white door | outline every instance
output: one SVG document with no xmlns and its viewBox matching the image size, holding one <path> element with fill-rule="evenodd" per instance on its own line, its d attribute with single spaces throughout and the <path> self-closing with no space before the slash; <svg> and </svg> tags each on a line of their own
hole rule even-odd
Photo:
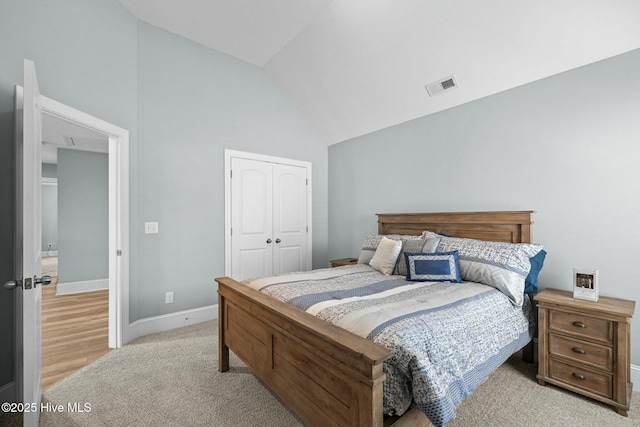
<svg viewBox="0 0 640 427">
<path fill-rule="evenodd" d="M 272 261 L 273 256 L 272 197 L 272 165 L 268 163 L 238 158 L 231 158 L 231 188 L 232 196 L 231 204 L 232 226 L 232 277 L 238 280 L 268 276 L 274 273 Z"/>
<path fill-rule="evenodd" d="M 306 270 L 307 258 L 307 183 L 306 168 L 279 164 L 273 164 L 273 220 L 274 252 L 273 256 L 274 274 Z"/>
<path fill-rule="evenodd" d="M 41 266 L 41 136 L 42 110 L 34 63 L 28 60 L 24 60 L 24 86 L 21 101 L 18 91 L 16 98 L 16 127 L 17 131 L 16 164 L 16 270 L 17 279 L 22 279 L 22 288 L 16 288 L 17 296 L 17 319 L 22 321 L 22 325 L 18 325 L 16 342 L 18 357 L 17 363 L 20 367 L 16 381 L 17 399 L 30 406 L 24 413 L 24 427 L 38 426 L 41 397 L 41 351 L 42 347 L 41 334 L 41 305 L 42 289 L 40 284 Z"/>
<path fill-rule="evenodd" d="M 242 280 L 295 271 L 307 270 L 310 264 L 309 260 L 308 197 L 308 167 L 240 157 L 230 157 L 230 200 L 230 234 L 231 250 L 227 253 L 230 257 L 231 277 L 237 280 Z"/>
</svg>

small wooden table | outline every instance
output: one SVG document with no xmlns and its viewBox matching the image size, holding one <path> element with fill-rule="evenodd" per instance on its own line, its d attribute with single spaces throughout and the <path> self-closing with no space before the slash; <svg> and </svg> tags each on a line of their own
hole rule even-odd
<svg viewBox="0 0 640 427">
<path fill-rule="evenodd" d="M 573 298 L 573 292 L 554 289 L 544 289 L 533 298 L 538 304 L 539 346 L 539 365 L 537 379 L 540 384 L 550 383 L 614 406 L 619 414 L 627 416 L 632 392 L 632 384 L 630 380 L 630 323 L 635 307 L 635 301 L 605 297 L 601 297 L 595 302 Z"/>
</svg>

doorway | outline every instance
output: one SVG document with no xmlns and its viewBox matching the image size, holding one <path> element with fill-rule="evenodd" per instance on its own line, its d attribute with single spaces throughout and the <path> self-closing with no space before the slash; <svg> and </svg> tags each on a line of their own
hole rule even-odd
<svg viewBox="0 0 640 427">
<path fill-rule="evenodd" d="M 81 127 L 43 112 L 42 121 L 42 244 L 42 274 L 52 277 L 51 283 L 42 289 L 42 387 L 43 391 L 108 353 L 109 300 L 108 259 L 108 137 L 91 129 Z"/>
<path fill-rule="evenodd" d="M 84 146 L 85 151 L 104 152 L 108 153 L 108 290 L 108 348 L 120 348 L 127 340 L 125 327 L 129 325 L 129 258 L 128 254 L 129 242 L 129 197 L 128 186 L 129 144 L 129 132 L 126 130 L 41 95 L 43 116 L 48 118 L 67 129 L 72 129 L 71 134 L 83 136 L 83 138 L 72 139 L 72 142 Z"/>
<path fill-rule="evenodd" d="M 72 123 L 101 132 L 108 136 L 109 154 L 109 238 L 109 347 L 120 347 L 124 339 L 124 326 L 128 324 L 128 131 L 110 124 L 41 95 L 33 61 L 24 59 L 24 87 L 16 86 L 15 95 L 16 189 L 15 266 L 16 279 L 5 283 L 6 288 L 16 290 L 15 297 L 15 394 L 17 401 L 30 402 L 40 407 L 42 388 L 42 349 L 41 308 L 42 286 L 50 282 L 50 277 L 40 277 L 42 252 L 40 237 L 42 225 L 41 218 L 41 168 L 42 120 L 43 114 L 49 114 Z M 39 411 L 23 412 L 24 424 L 30 426 L 38 425 Z"/>
</svg>

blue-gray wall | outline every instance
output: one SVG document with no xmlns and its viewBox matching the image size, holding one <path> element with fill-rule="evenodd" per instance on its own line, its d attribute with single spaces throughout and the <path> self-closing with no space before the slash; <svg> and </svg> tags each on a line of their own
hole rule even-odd
<svg viewBox="0 0 640 427">
<path fill-rule="evenodd" d="M 132 197 L 139 221 L 132 224 L 132 235 L 138 244 L 130 290 L 137 304 L 131 308 L 132 320 L 213 303 L 217 300 L 211 280 L 224 273 L 224 187 L 223 183 L 224 147 L 313 162 L 313 266 L 327 266 L 327 148 L 315 138 L 297 112 L 261 69 L 208 49 L 141 22 L 138 26 L 138 50 L 139 142 L 135 151 L 139 189 Z M 160 234 L 144 235 L 142 224 L 146 221 L 158 221 Z M 175 304 L 164 305 L 164 294 L 168 291 L 175 291 Z"/>
<path fill-rule="evenodd" d="M 540 277 L 542 287 L 571 289 L 573 267 L 595 267 L 600 269 L 601 294 L 640 301 L 640 289 L 634 279 L 640 255 L 640 228 L 637 224 L 640 214 L 640 50 L 622 55 L 435 114 L 331 146 L 329 150 L 329 254 L 331 258 L 357 256 L 364 233 L 377 230 L 375 213 L 392 212 L 514 210 L 535 210 L 534 240 L 545 245 L 548 255 Z M 637 312 L 632 325 L 632 363 L 640 366 L 640 317 Z"/>
<path fill-rule="evenodd" d="M 2 2 L 0 10 L 0 127 L 0 281 L 13 277 L 14 172 L 13 107 L 14 86 L 22 83 L 23 58 L 34 60 L 42 94 L 130 131 L 130 321 L 171 312 L 214 304 L 216 300 L 214 277 L 224 275 L 223 149 L 227 148 L 308 161 L 313 164 L 313 262 L 315 267 L 327 265 L 328 207 L 327 182 L 327 149 L 261 69 L 138 21 L 115 0 L 29 0 Z M 13 379 L 13 295 L 0 291 L 0 387 Z M 160 234 L 144 235 L 144 221 L 159 221 Z M 175 291 L 175 304 L 164 305 L 164 292 Z"/>
<path fill-rule="evenodd" d="M 58 148 L 58 283 L 62 284 L 107 279 L 109 275 L 108 263 L 109 235 L 109 200 L 108 157 L 107 153 L 100 153 Z"/>
<path fill-rule="evenodd" d="M 42 163 L 42 177 L 45 178 L 56 178 L 57 180 L 57 164 Z"/>
<path fill-rule="evenodd" d="M 43 256 L 51 255 L 50 251 L 57 251 L 58 245 L 58 189 L 57 184 L 53 183 L 42 184 L 42 191 L 41 195 L 42 203 L 42 248 Z"/>
<path fill-rule="evenodd" d="M 48 251 L 57 251 L 58 243 L 58 206 L 57 171 L 57 164 L 42 163 L 42 178 L 54 178 L 57 183 L 47 183 L 42 185 L 42 250 L 45 257 Z"/>
<path fill-rule="evenodd" d="M 2 2 L 0 8 L 0 109 L 0 198 L 0 282 L 13 276 L 14 190 L 14 88 L 16 84 L 22 85 L 23 58 L 32 59 L 36 65 L 40 89 L 44 95 L 129 130 L 135 145 L 137 130 L 137 20 L 115 0 L 94 0 L 90 2 L 82 0 L 27 0 Z M 13 296 L 7 292 L 0 292 L 0 364 L 0 387 L 13 379 L 13 346 L 4 344 L 13 342 Z"/>
</svg>

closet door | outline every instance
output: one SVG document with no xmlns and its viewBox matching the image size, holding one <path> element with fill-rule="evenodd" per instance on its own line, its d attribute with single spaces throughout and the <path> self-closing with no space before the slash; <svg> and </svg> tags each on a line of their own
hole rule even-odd
<svg viewBox="0 0 640 427">
<path fill-rule="evenodd" d="M 227 253 L 230 258 L 230 276 L 237 280 L 243 280 L 308 269 L 310 253 L 309 247 L 308 208 L 308 176 L 310 168 L 303 165 L 287 164 L 283 158 L 278 161 L 267 161 L 230 156 L 230 212 L 230 249 Z"/>
<path fill-rule="evenodd" d="M 274 274 L 306 270 L 307 258 L 307 168 L 280 164 L 273 164 L 273 226 L 274 244 L 273 256 Z"/>
<path fill-rule="evenodd" d="M 231 241 L 232 249 L 231 253 L 232 277 L 237 280 L 268 276 L 273 274 L 273 182 L 272 164 L 263 162 L 239 158 L 231 158 L 231 214 L 232 222 Z"/>
</svg>

